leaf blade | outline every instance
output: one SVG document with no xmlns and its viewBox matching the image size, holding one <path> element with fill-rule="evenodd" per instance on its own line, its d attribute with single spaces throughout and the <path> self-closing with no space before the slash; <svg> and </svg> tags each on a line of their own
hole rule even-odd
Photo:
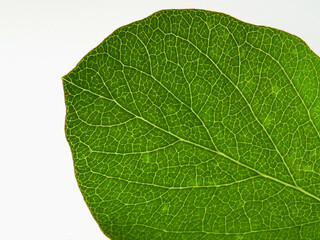
<svg viewBox="0 0 320 240">
<path fill-rule="evenodd" d="M 320 147 L 318 100 L 319 84 L 317 67 L 320 60 L 300 39 L 278 30 L 246 24 L 223 14 L 197 10 L 169 10 L 159 12 L 145 19 L 118 29 L 80 62 L 78 66 L 63 78 L 67 106 L 66 135 L 72 151 L 78 183 L 84 197 L 93 215 L 103 231 L 113 239 L 187 239 L 191 237 L 205 239 L 228 238 L 258 238 L 257 232 L 270 239 L 277 235 L 280 240 L 296 234 L 316 240 L 319 217 L 319 166 Z"/>
</svg>

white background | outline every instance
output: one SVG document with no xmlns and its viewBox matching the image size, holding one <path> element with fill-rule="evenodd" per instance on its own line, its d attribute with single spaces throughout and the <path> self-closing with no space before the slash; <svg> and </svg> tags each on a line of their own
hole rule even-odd
<svg viewBox="0 0 320 240">
<path fill-rule="evenodd" d="M 313 51 L 320 55 L 320 1 L 315 0 L 267 1 L 239 1 L 169 0 L 155 1 L 92 0 L 88 1 L 76 0 L 57 0 L 53 1 L 39 0 L 18 1 L 14 0 L 9 1 L 0 0 L 0 121 L 0 239 L 7 240 L 17 239 L 38 240 L 101 240 L 106 239 L 92 217 L 83 200 L 74 177 L 71 154 L 64 135 L 64 126 L 65 108 L 61 77 L 70 71 L 84 55 L 120 26 L 144 18 L 158 10 L 172 8 L 197 8 L 223 12 L 249 23 L 274 27 L 296 35 L 306 41 Z"/>
</svg>

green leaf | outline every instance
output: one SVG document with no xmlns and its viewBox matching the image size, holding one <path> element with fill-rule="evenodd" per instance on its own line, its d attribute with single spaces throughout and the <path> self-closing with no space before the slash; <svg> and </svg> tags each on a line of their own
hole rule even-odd
<svg viewBox="0 0 320 240">
<path fill-rule="evenodd" d="M 67 113 L 66 120 L 66 136 L 71 148 L 77 181 L 90 211 L 104 233 L 112 239 L 136 240 L 171 239 L 320 239 L 320 99 L 319 94 L 320 60 L 302 40 L 285 32 L 270 28 L 248 24 L 221 13 L 199 10 L 166 10 L 155 13 L 147 18 L 120 28 L 84 57 L 70 73 L 63 77 Z"/>
</svg>

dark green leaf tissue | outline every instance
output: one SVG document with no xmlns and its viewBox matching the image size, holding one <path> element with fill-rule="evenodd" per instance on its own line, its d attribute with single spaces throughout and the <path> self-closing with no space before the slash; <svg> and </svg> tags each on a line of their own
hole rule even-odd
<svg viewBox="0 0 320 240">
<path fill-rule="evenodd" d="M 76 178 L 83 197 L 101 230 L 112 240 L 216 240 L 279 239 L 296 240 L 301 239 L 320 240 L 320 58 L 298 37 L 276 29 L 248 24 L 224 14 L 209 11 L 208 10 L 162 10 L 144 19 L 119 28 L 85 56 L 72 71 L 63 77 L 66 108 L 65 132 L 72 153 Z"/>
</svg>

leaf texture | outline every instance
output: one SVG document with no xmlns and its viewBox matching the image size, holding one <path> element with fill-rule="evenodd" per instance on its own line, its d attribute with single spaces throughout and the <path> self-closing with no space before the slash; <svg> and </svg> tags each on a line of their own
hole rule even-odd
<svg viewBox="0 0 320 240">
<path fill-rule="evenodd" d="M 112 239 L 147 239 L 202 239 L 320 239 L 320 100 L 319 95 L 320 59 L 301 39 L 280 30 L 248 24 L 221 13 L 190 9 L 184 10 L 163 10 L 135 23 L 119 28 L 83 58 L 75 68 L 63 78 L 67 111 L 65 132 L 73 155 L 76 177 L 83 196 L 93 216 L 104 233 Z"/>
</svg>

